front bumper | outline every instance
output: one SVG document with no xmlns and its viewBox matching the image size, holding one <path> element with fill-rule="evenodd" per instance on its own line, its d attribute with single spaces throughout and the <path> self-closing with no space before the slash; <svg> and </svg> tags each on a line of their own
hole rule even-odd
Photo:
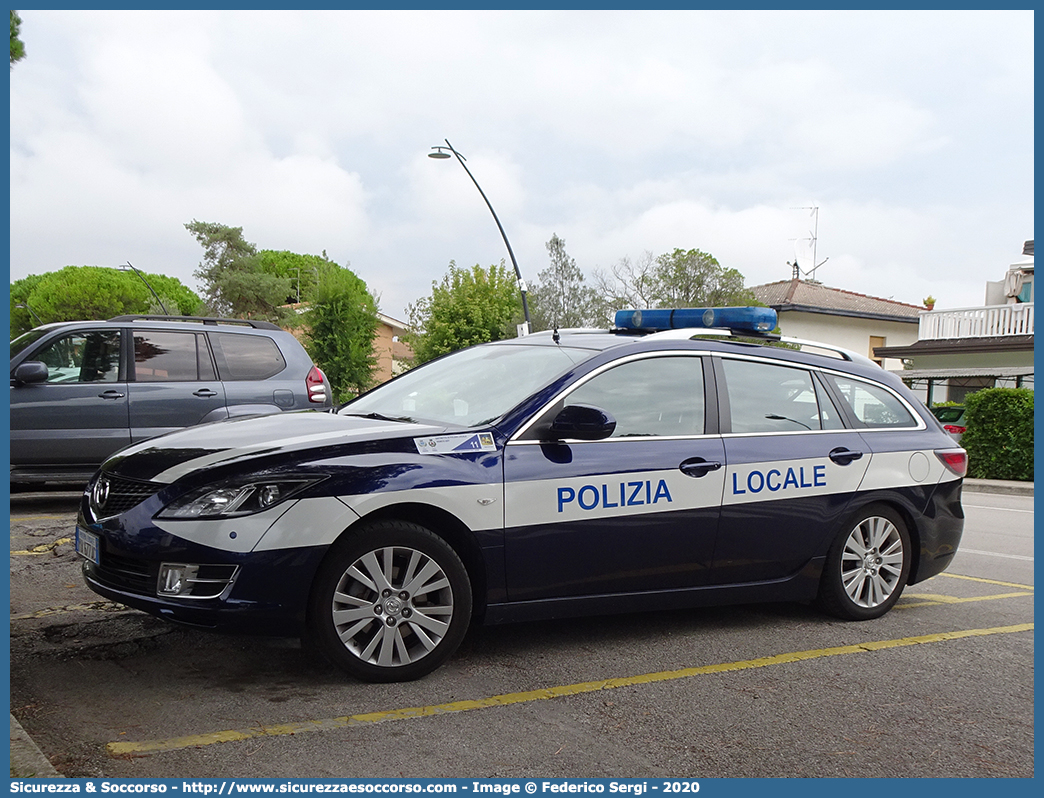
<svg viewBox="0 0 1044 798">
<path fill-rule="evenodd" d="M 136 530 L 132 535 L 119 526 L 102 523 L 87 527 L 99 540 L 98 564 L 84 558 L 82 567 L 83 579 L 91 590 L 106 598 L 172 622 L 217 630 L 279 636 L 300 634 L 304 626 L 311 582 L 329 546 L 315 546 L 256 552 L 232 553 L 181 539 L 154 527 Z M 237 566 L 235 579 L 215 598 L 172 597 L 159 595 L 160 565 L 165 562 Z"/>
</svg>

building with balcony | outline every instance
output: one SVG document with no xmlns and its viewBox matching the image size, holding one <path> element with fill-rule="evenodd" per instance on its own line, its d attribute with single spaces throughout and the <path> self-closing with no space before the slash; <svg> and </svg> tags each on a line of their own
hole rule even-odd
<svg viewBox="0 0 1044 798">
<path fill-rule="evenodd" d="M 1023 259 L 1010 265 L 1004 280 L 986 283 L 985 305 L 980 307 L 922 311 L 919 315 L 918 337 L 914 344 L 902 346 L 886 345 L 875 349 L 878 357 L 902 359 L 903 369 L 892 369 L 909 385 L 919 391 L 927 404 L 944 401 L 962 401 L 967 394 L 986 387 L 1033 387 L 1034 369 L 1033 351 L 1034 337 L 1034 285 L 1033 240 L 1025 242 Z"/>
</svg>

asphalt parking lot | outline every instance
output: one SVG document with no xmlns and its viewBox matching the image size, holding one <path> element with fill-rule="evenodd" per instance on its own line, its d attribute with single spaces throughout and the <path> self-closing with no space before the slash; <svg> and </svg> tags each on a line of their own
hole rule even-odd
<svg viewBox="0 0 1044 798">
<path fill-rule="evenodd" d="M 802 605 L 771 604 L 501 626 L 473 631 L 449 664 L 418 683 L 372 686 L 352 681 L 292 640 L 228 637 L 171 627 L 151 617 L 104 602 L 83 586 L 70 539 L 76 500 L 63 494 L 14 496 L 11 507 L 11 711 L 60 774 L 72 777 L 694 777 L 1027 777 L 1033 775 L 1033 497 L 965 492 L 967 524 L 961 551 L 949 572 L 909 588 L 895 610 L 878 621 L 845 624 Z"/>
</svg>

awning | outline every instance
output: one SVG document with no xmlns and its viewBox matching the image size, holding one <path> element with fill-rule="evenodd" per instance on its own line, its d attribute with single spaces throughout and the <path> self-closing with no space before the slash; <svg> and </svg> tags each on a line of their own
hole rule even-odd
<svg viewBox="0 0 1044 798">
<path fill-rule="evenodd" d="M 907 369 L 893 370 L 892 373 L 904 380 L 935 380 L 969 378 L 995 378 L 1032 376 L 1034 372 L 1034 366 L 1005 366 L 1007 367 L 981 368 L 945 368 L 923 369 Z"/>
</svg>

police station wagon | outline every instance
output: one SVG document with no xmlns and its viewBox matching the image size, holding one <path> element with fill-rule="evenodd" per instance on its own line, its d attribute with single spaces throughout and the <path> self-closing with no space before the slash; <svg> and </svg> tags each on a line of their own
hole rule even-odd
<svg viewBox="0 0 1044 798">
<path fill-rule="evenodd" d="M 97 594 L 172 621 L 201 627 L 310 637 L 331 660 L 357 678 L 373 681 L 409 680 L 428 674 L 453 654 L 469 625 L 730 603 L 816 600 L 828 613 L 856 621 L 879 617 L 894 605 L 905 587 L 945 570 L 956 552 L 964 524 L 960 496 L 967 457 L 899 379 L 861 356 L 827 347 L 817 353 L 772 345 L 775 312 L 762 308 L 676 311 L 620 311 L 614 329 L 550 331 L 462 350 L 416 368 L 331 413 L 307 412 L 217 422 L 132 445 L 106 461 L 84 494 L 75 536 L 87 583 Z"/>
</svg>

